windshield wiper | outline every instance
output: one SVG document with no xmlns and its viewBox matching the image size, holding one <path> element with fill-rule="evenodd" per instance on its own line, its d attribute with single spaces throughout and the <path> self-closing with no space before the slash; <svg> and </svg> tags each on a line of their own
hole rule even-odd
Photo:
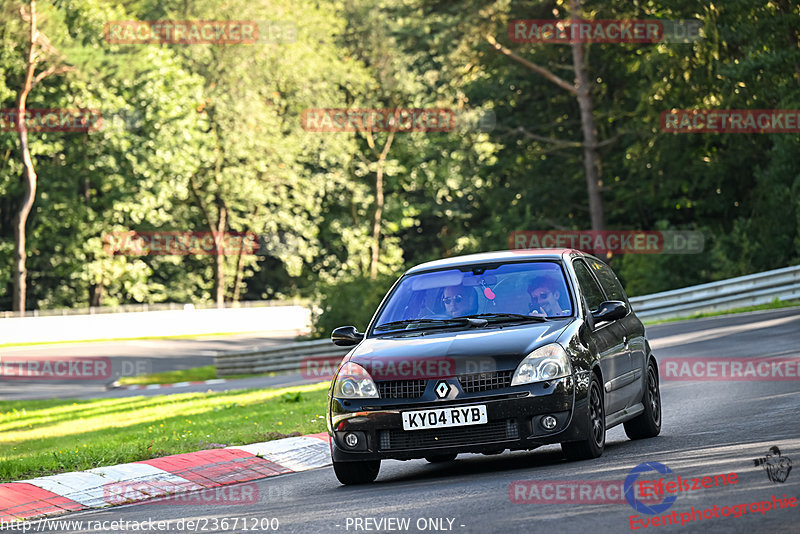
<svg viewBox="0 0 800 534">
<path fill-rule="evenodd" d="M 462 317 L 465 318 L 475 318 L 488 320 L 495 319 L 502 321 L 514 321 L 537 322 L 545 322 L 549 320 L 545 317 L 541 316 L 532 316 L 514 313 L 483 313 Z"/>
<path fill-rule="evenodd" d="M 464 325 L 471 324 L 469 318 L 465 317 L 458 317 L 460 318 L 440 319 L 410 319 L 395 321 L 384 323 L 375 327 L 374 330 L 377 331 L 396 329 L 408 326 L 412 324 L 429 325 L 441 325 L 445 326 L 456 325 Z"/>
<path fill-rule="evenodd" d="M 540 316 L 531 316 L 513 313 L 483 313 L 444 319 L 411 319 L 395 321 L 381 324 L 374 328 L 375 331 L 398 329 L 414 324 L 443 326 L 464 325 L 469 325 L 475 327 L 485 326 L 490 320 L 495 319 L 491 322 L 548 322 L 547 318 Z"/>
</svg>

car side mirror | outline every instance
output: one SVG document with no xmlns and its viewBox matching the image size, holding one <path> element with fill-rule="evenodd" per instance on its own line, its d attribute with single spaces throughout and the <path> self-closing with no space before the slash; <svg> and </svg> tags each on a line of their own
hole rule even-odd
<svg viewBox="0 0 800 534">
<path fill-rule="evenodd" d="M 612 300 L 610 301 L 605 301 L 601 303 L 597 311 L 593 312 L 592 316 L 595 322 L 605 322 L 614 321 L 625 317 L 628 313 L 628 306 L 622 301 Z"/>
<path fill-rule="evenodd" d="M 331 339 L 334 344 L 338 346 L 350 346 L 358 344 L 364 337 L 363 333 L 358 332 L 354 326 L 344 326 L 334 329 L 331 335 Z"/>
</svg>

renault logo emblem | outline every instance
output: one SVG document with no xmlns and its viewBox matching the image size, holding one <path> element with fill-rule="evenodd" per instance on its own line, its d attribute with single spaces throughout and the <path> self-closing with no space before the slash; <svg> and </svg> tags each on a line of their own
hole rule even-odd
<svg viewBox="0 0 800 534">
<path fill-rule="evenodd" d="M 437 385 L 435 389 L 436 394 L 440 398 L 445 398 L 449 394 L 450 390 L 450 386 L 444 381 L 440 381 Z"/>
</svg>

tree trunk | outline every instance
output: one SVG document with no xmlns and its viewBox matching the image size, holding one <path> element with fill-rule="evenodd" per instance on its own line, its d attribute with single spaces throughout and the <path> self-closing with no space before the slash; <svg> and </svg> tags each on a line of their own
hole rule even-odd
<svg viewBox="0 0 800 534">
<path fill-rule="evenodd" d="M 597 134 L 594 122 L 592 105 L 588 91 L 579 89 L 579 105 L 581 112 L 581 119 L 584 138 L 584 164 L 591 225 L 593 231 L 603 230 L 605 225 L 602 195 L 602 186 L 600 164 L 597 148 Z"/>
<path fill-rule="evenodd" d="M 237 258 L 236 272 L 234 284 L 232 300 L 234 303 L 238 303 L 240 298 L 240 289 L 242 284 L 243 276 L 243 270 L 244 242 L 244 237 L 243 235 L 240 247 Z"/>
<path fill-rule="evenodd" d="M 382 213 L 384 205 L 383 174 L 384 176 L 385 163 L 394 138 L 395 132 L 391 131 L 388 136 L 387 140 L 379 157 L 378 166 L 376 173 L 376 193 L 375 208 L 373 220 L 370 274 L 370 279 L 374 280 L 377 278 L 378 270 L 380 243 L 380 232 L 382 221 Z"/>
<path fill-rule="evenodd" d="M 215 282 L 216 302 L 217 308 L 224 308 L 224 301 L 225 279 L 224 264 L 225 258 L 223 251 L 224 232 L 226 223 L 227 211 L 224 205 L 219 205 L 219 216 L 217 228 L 214 233 L 215 249 Z"/>
<path fill-rule="evenodd" d="M 102 304 L 104 293 L 104 286 L 101 284 L 93 284 L 89 286 L 89 303 L 90 307 L 98 307 L 102 306 Z"/>
<path fill-rule="evenodd" d="M 593 231 L 604 230 L 604 217 L 601 190 L 602 185 L 600 163 L 597 151 L 597 135 L 590 92 L 591 84 L 587 71 L 584 46 L 579 42 L 571 43 L 574 70 L 576 79 L 577 98 L 579 105 L 583 134 L 583 146 L 585 174 L 589 204 L 591 227 Z M 580 0 L 570 0 L 570 17 L 576 19 L 581 18 L 582 12 Z"/>
<path fill-rule="evenodd" d="M 224 308 L 224 290 L 225 286 L 224 265 L 224 258 L 222 254 L 222 247 L 223 237 L 222 233 L 225 229 L 227 212 L 223 201 L 217 197 L 216 201 L 219 215 L 215 226 L 211 214 L 200 195 L 198 188 L 194 181 L 193 177 L 189 176 L 189 185 L 211 233 L 213 237 L 215 245 L 214 257 L 215 301 L 218 308 Z M 216 171 L 219 173 L 219 166 Z"/>
<path fill-rule="evenodd" d="M 584 162 L 591 226 L 593 231 L 603 230 L 605 226 L 602 196 L 601 165 L 598 150 L 597 132 L 593 114 L 593 106 L 590 93 L 591 83 L 587 70 L 584 47 L 582 43 L 571 43 L 573 62 L 573 68 L 576 80 L 574 85 L 559 77 L 547 69 L 520 56 L 498 42 L 491 34 L 487 34 L 486 39 L 495 49 L 545 78 L 565 90 L 575 95 L 579 105 L 582 126 Z M 581 0 L 569 0 L 570 19 L 580 19 L 582 15 Z M 529 135 L 539 140 L 564 145 L 564 143 L 539 136 Z"/>
<path fill-rule="evenodd" d="M 30 16 L 30 40 L 27 58 L 27 69 L 24 84 L 19 94 L 17 105 L 17 124 L 20 143 L 21 158 L 24 168 L 25 191 L 20 208 L 15 218 L 14 229 L 15 246 L 14 251 L 14 261 L 15 269 L 13 299 L 13 310 L 24 313 L 26 306 L 27 273 L 26 264 L 26 223 L 35 199 L 37 183 L 37 177 L 31 157 L 28 142 L 27 130 L 25 122 L 26 100 L 33 84 L 34 74 L 36 64 L 35 47 L 37 34 L 36 25 L 36 10 L 35 1 L 31 1 Z"/>
</svg>

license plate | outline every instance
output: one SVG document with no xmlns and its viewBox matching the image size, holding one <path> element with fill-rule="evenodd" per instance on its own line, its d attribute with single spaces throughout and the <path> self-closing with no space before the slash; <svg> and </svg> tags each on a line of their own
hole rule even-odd
<svg viewBox="0 0 800 534">
<path fill-rule="evenodd" d="M 402 412 L 403 430 L 416 430 L 485 424 L 488 422 L 485 405 L 469 406 L 438 409 Z"/>
</svg>

